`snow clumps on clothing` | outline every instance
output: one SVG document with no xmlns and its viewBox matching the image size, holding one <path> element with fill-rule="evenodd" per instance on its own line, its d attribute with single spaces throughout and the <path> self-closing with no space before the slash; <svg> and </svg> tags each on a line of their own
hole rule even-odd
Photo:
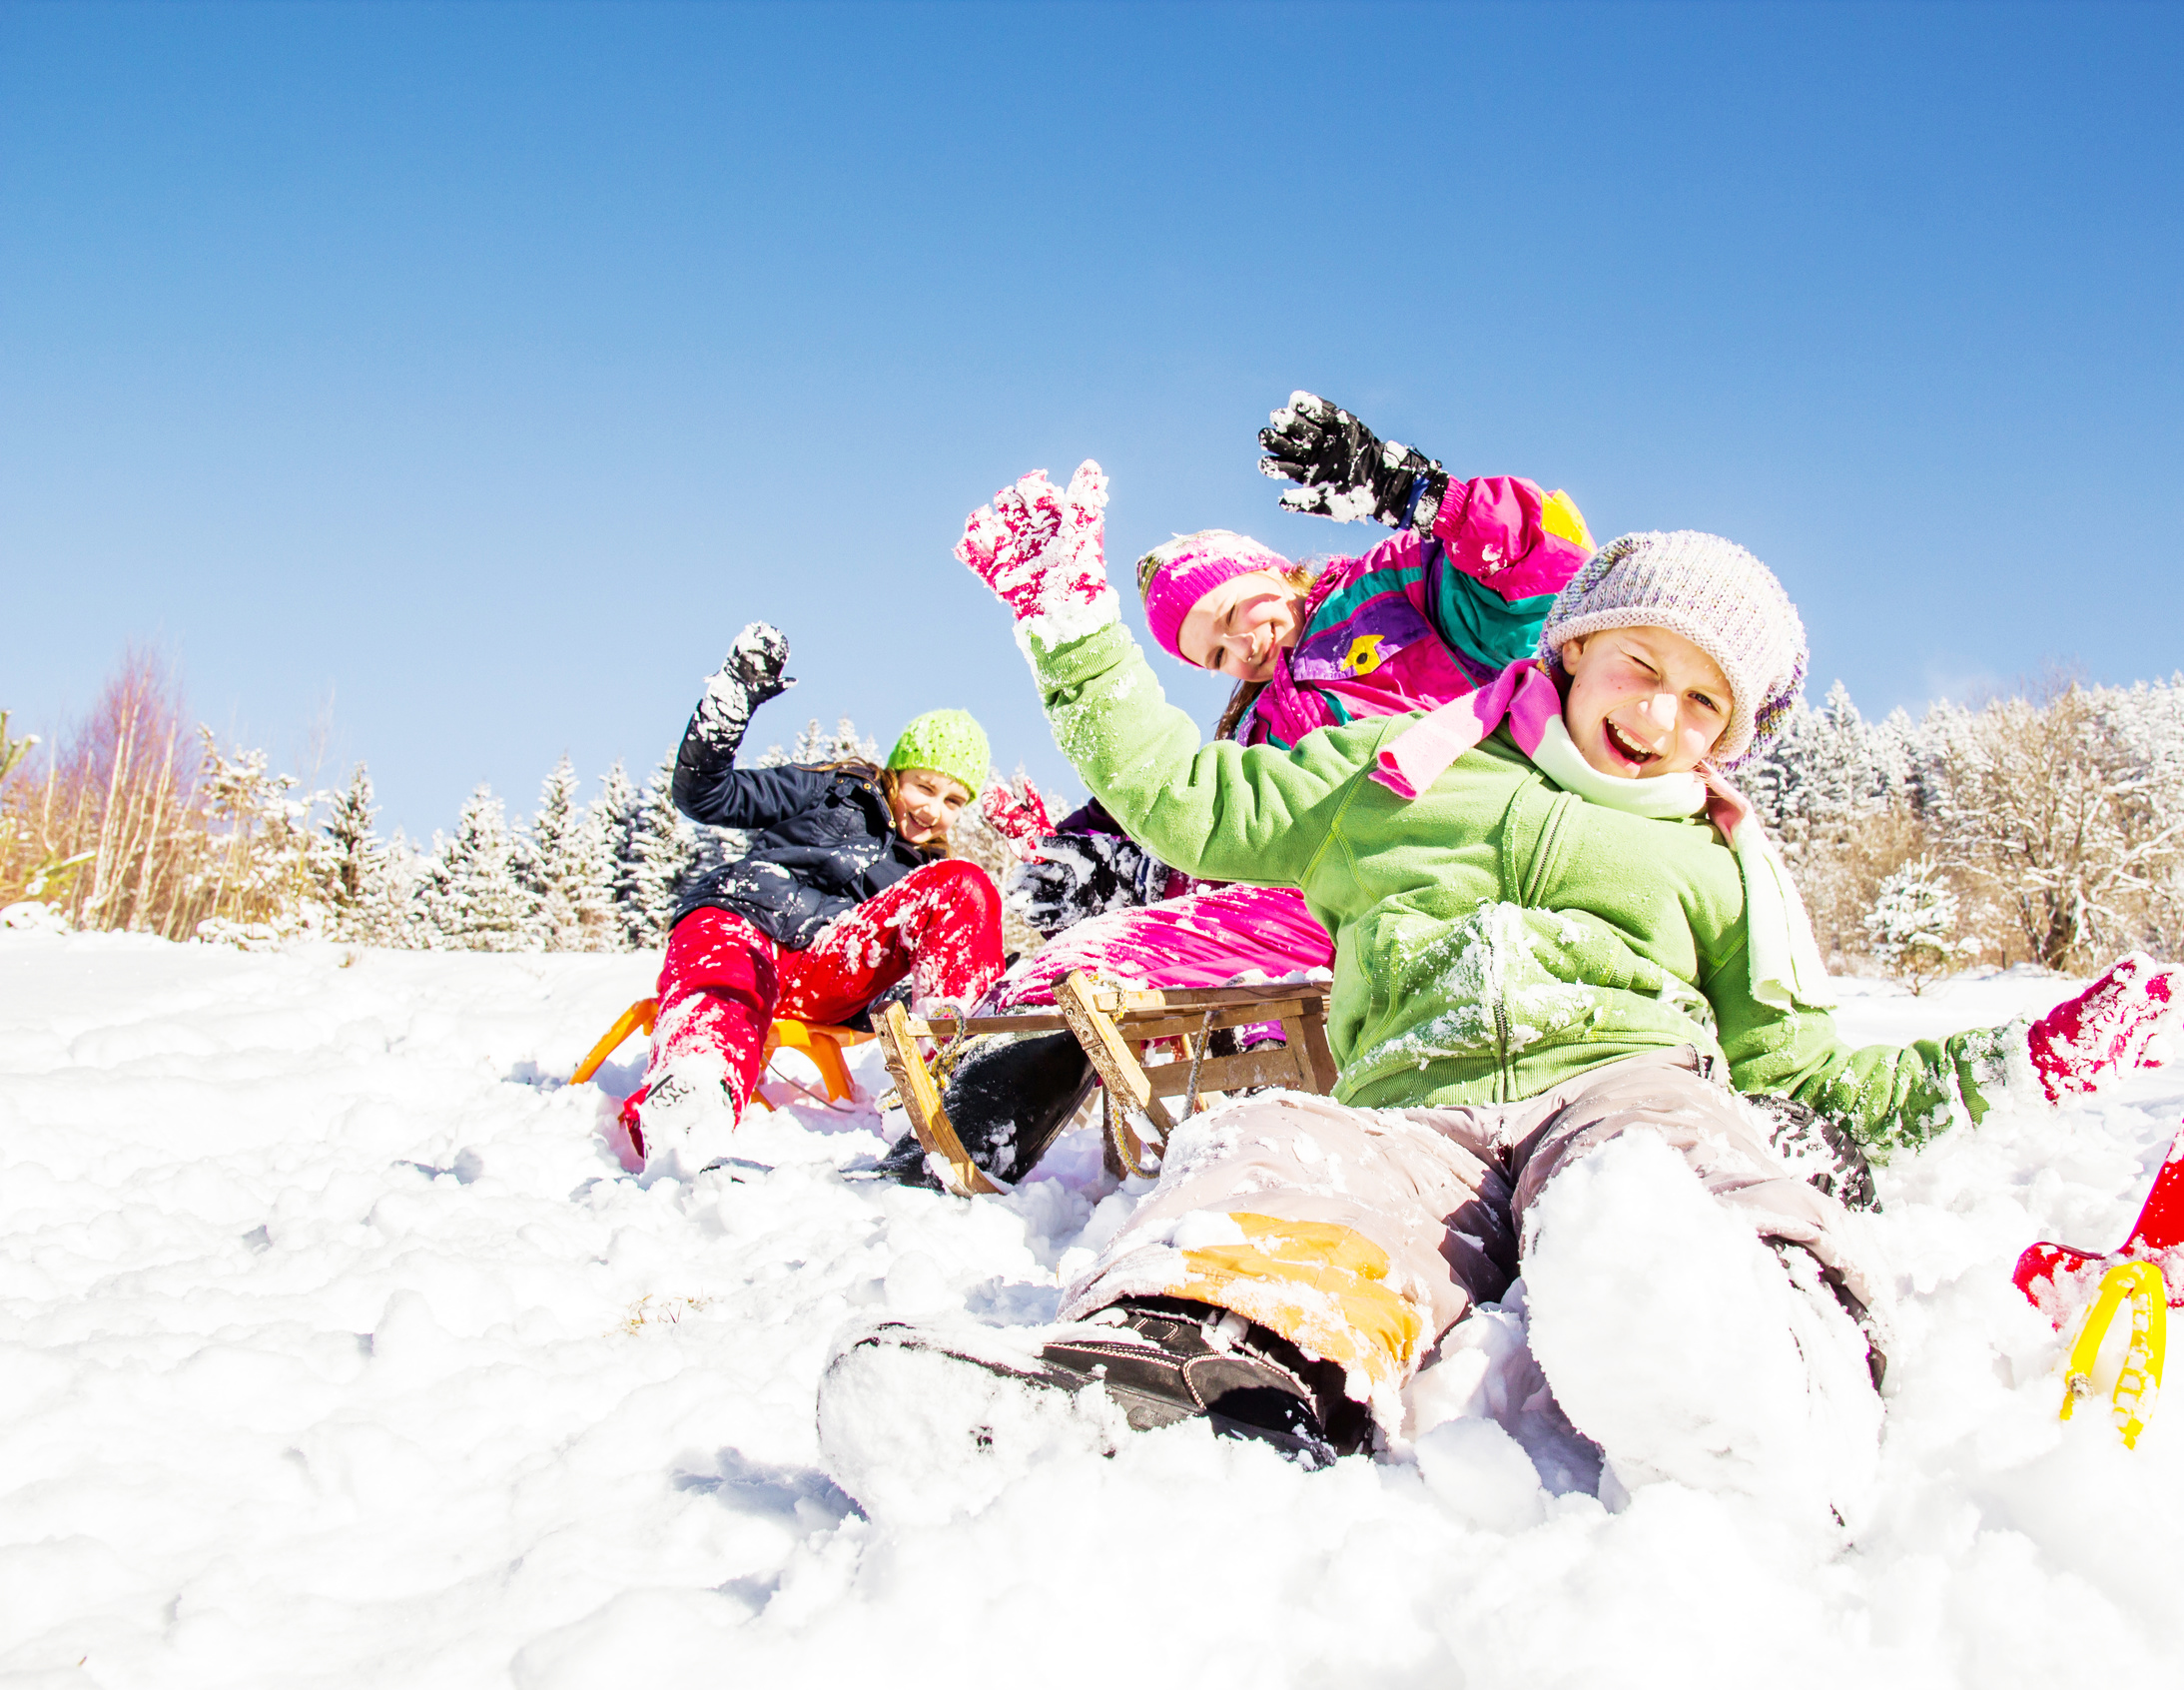
<svg viewBox="0 0 2184 1690">
<path fill-rule="evenodd" d="M 1698 531 L 1628 533 L 1604 546 L 1564 588 L 1546 618 L 1540 639 L 1541 660 L 1558 669 L 1562 644 L 1610 628 L 1660 625 L 1689 638 L 1720 665 L 1732 691 L 1732 718 L 1718 745 L 1718 761 L 1729 764 L 1772 736 L 1802 691 L 1809 658 L 1806 633 L 1799 613 L 1773 572 L 1750 551 L 1722 537 Z"/>
</svg>

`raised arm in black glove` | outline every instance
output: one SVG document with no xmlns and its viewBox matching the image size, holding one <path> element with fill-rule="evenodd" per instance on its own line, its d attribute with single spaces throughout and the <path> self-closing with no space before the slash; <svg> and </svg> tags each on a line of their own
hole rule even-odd
<svg viewBox="0 0 2184 1690">
<path fill-rule="evenodd" d="M 779 630 L 764 622 L 753 622 L 738 635 L 720 669 L 707 678 L 705 693 L 692 717 L 678 755 L 678 764 L 709 771 L 731 766 L 754 710 L 796 683 L 782 674 L 789 657 L 789 642 Z"/>
<path fill-rule="evenodd" d="M 1440 463 L 1399 442 L 1384 442 L 1352 415 L 1318 397 L 1301 391 L 1293 393 L 1287 406 L 1270 414 L 1270 425 L 1259 432 L 1262 474 L 1301 483 L 1279 495 L 1283 508 L 1345 521 L 1369 517 L 1391 527 L 1409 526 L 1420 533 L 1429 532 L 1450 478 Z"/>
</svg>

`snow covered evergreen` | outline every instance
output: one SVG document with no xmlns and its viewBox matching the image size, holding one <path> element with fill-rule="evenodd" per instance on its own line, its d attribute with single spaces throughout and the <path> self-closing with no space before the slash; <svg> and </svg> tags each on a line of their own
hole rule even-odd
<svg viewBox="0 0 2184 1690">
<path fill-rule="evenodd" d="M 2174 957 L 2184 945 L 2184 677 L 2126 687 L 2051 686 L 2041 698 L 2003 697 L 1974 708 L 1939 702 L 1916 723 L 1899 710 L 1880 723 L 1865 722 L 1838 681 L 1820 708 L 1795 711 L 1779 740 L 1737 772 L 1741 784 L 1782 839 L 1824 950 L 1838 969 L 1887 960 L 1872 947 L 1906 915 L 1900 903 L 1912 880 L 1897 881 L 1886 922 L 1867 926 L 1883 886 L 1924 859 L 1934 865 L 1916 882 L 1957 899 L 1961 939 L 1977 939 L 1984 961 L 2080 969 L 2134 946 Z"/>
<path fill-rule="evenodd" d="M 364 905 L 383 868 L 384 846 L 377 836 L 373 786 L 364 763 L 359 762 L 353 769 L 348 784 L 330 797 L 319 850 L 320 886 L 338 919 L 347 920 Z"/>
<path fill-rule="evenodd" d="M 426 870 L 419 897 L 429 948 L 512 951 L 534 948 L 533 903 L 517 873 L 515 836 L 508 829 L 503 803 L 482 784 L 465 801 L 453 832 L 438 843 Z"/>
<path fill-rule="evenodd" d="M 534 902 L 530 920 L 543 950 L 576 951 L 610 948 L 610 926 L 605 845 L 599 811 L 577 805 L 578 780 L 570 759 L 564 753 L 542 784 L 538 808 L 523 835 L 517 874 Z"/>
<path fill-rule="evenodd" d="M 769 767 L 790 764 L 808 765 L 853 760 L 881 764 L 884 753 L 877 740 L 859 733 L 852 719 L 846 715 L 838 718 L 833 729 L 823 729 L 819 717 L 810 718 L 788 750 L 776 743 L 750 762 L 750 766 Z"/>
<path fill-rule="evenodd" d="M 1935 978 L 1972 959 L 1980 948 L 1979 940 L 1960 936 L 1961 916 L 1959 898 L 1942 880 L 1939 866 L 1929 857 L 1922 857 L 1882 879 L 1862 924 L 1872 956 L 1890 973 L 1906 981 L 1915 996 Z"/>
<path fill-rule="evenodd" d="M 663 945 L 678 902 L 698 855 L 698 830 L 677 811 L 672 800 L 673 753 L 668 754 L 655 769 L 643 790 L 628 798 L 611 844 L 610 899 L 612 917 L 626 949 L 651 949 Z"/>
</svg>

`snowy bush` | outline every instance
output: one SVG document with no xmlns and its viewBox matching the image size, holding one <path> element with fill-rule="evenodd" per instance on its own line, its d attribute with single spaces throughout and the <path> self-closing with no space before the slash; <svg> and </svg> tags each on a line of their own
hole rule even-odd
<svg viewBox="0 0 2184 1690">
<path fill-rule="evenodd" d="M 1961 916 L 1958 896 L 1944 884 L 1934 860 L 1922 857 L 1883 879 L 1861 924 L 1872 955 L 1889 973 L 1906 981 L 1916 996 L 1923 986 L 1979 952 L 1980 940 L 1958 936 Z"/>
<path fill-rule="evenodd" d="M 126 653 L 87 716 L 54 744 L 0 737 L 0 905 L 33 900 L 50 906 L 65 926 L 143 931 L 187 939 L 199 921 L 216 914 L 203 870 L 215 851 L 210 818 L 184 745 L 185 714 L 175 678 L 154 654 L 134 648 Z"/>
</svg>

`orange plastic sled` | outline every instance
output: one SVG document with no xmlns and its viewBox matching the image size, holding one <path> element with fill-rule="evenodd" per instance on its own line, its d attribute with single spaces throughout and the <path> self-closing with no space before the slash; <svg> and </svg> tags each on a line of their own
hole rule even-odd
<svg viewBox="0 0 2184 1690">
<path fill-rule="evenodd" d="M 804 1052 L 819 1070 L 829 1102 L 850 1098 L 855 1090 L 840 1052 L 847 1047 L 872 1040 L 876 1035 L 844 1027 L 801 1022 L 792 1018 L 778 1018 L 769 1027 L 764 1054 L 769 1064 L 776 1051 L 784 1046 Z M 629 1006 L 572 1072 L 571 1085 L 586 1083 L 626 1040 L 639 1030 L 649 1036 L 657 1023 L 657 998 L 643 998 Z M 773 1106 L 754 1093 L 754 1099 L 770 1110 Z"/>
</svg>

